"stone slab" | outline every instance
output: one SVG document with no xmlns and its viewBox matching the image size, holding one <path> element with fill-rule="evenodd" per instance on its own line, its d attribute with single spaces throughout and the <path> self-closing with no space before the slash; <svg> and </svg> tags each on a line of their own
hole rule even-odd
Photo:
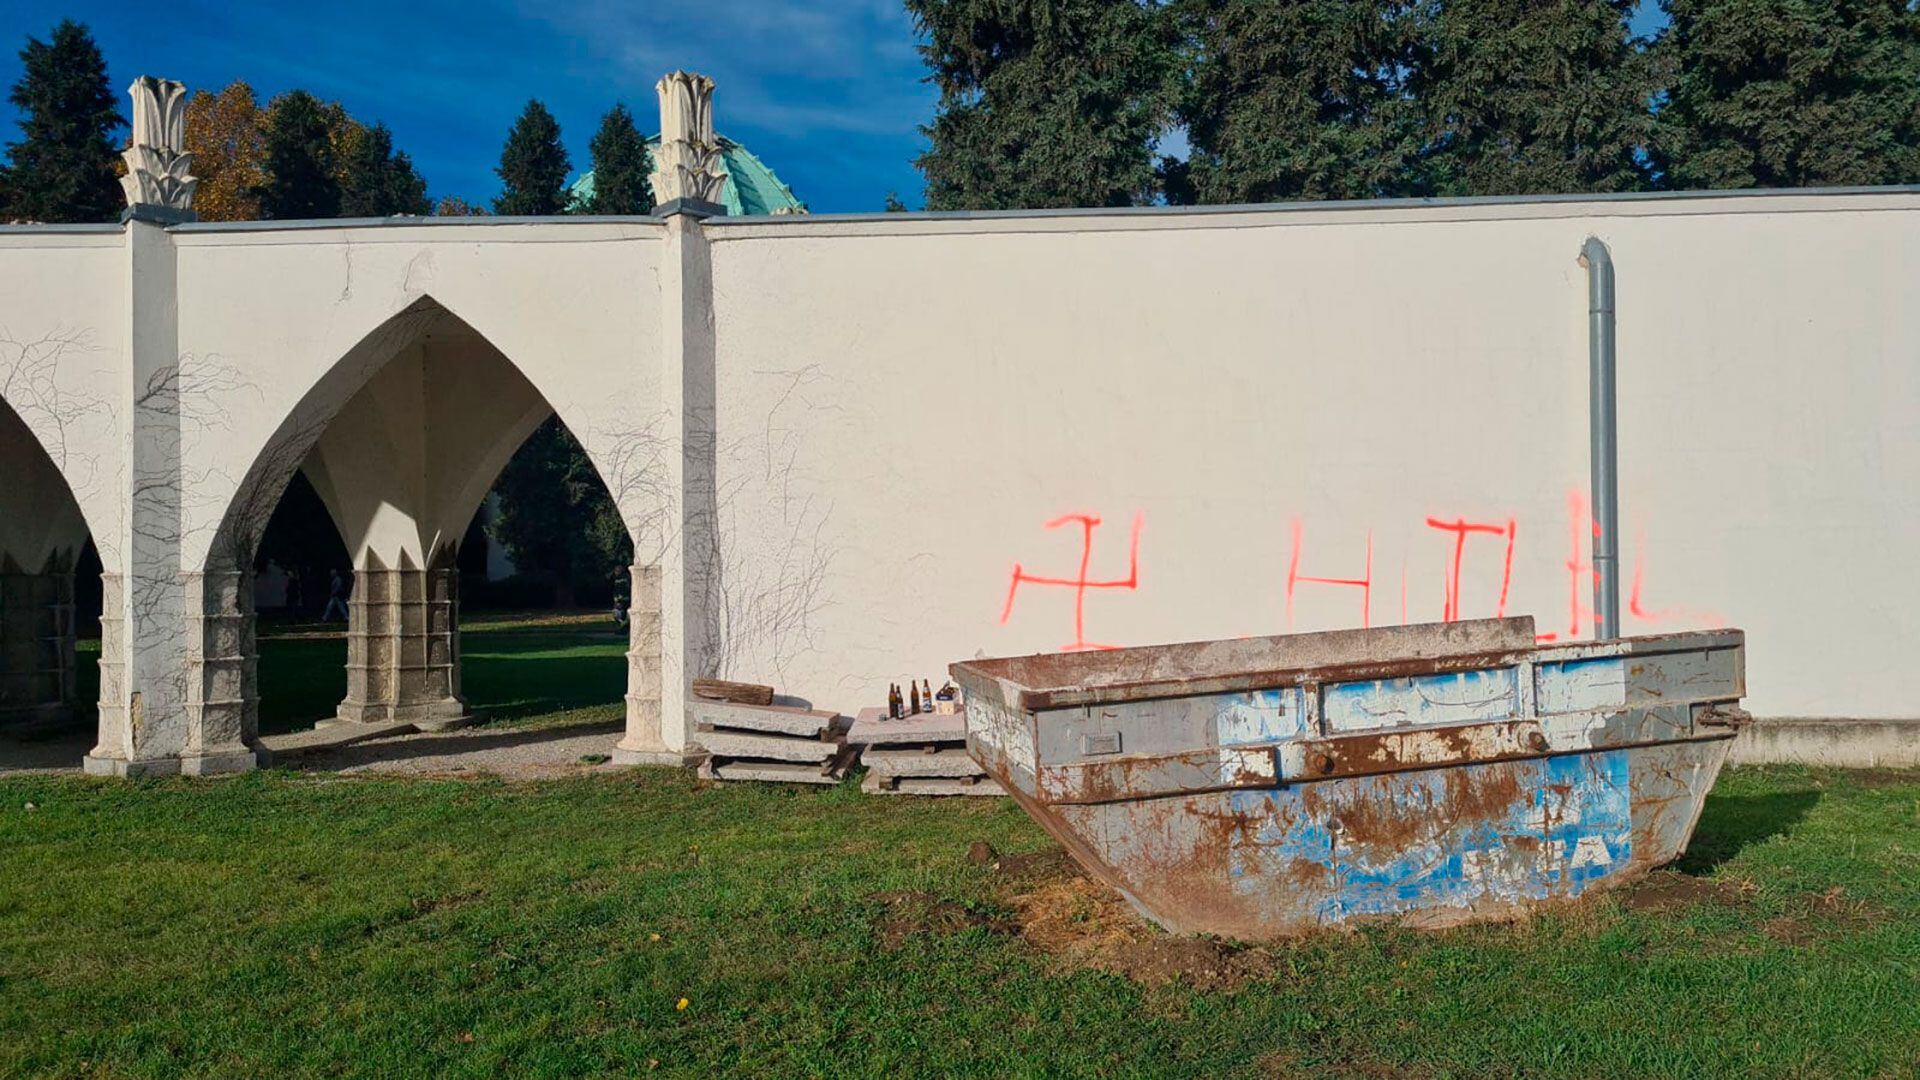
<svg viewBox="0 0 1920 1080">
<path fill-rule="evenodd" d="M 868 748 L 861 753 L 861 762 L 874 772 L 884 776 L 899 777 L 923 777 L 964 778 L 984 775 L 981 766 L 962 748 L 944 748 L 930 752 L 918 749 L 878 749 Z"/>
<path fill-rule="evenodd" d="M 871 746 L 952 742 L 961 743 L 965 740 L 966 716 L 964 708 L 950 717 L 926 713 L 900 719 L 888 719 L 883 708 L 868 707 L 860 710 L 847 734 L 848 743 Z"/>
<path fill-rule="evenodd" d="M 838 718 L 838 713 L 785 706 L 757 706 L 718 701 L 694 699 L 688 701 L 688 712 L 698 729 L 719 728 L 790 735 L 813 738 L 829 730 Z"/>
<path fill-rule="evenodd" d="M 824 763 L 840 752 L 841 744 L 814 739 L 793 738 L 702 729 L 695 737 L 710 753 L 723 758 L 752 758 L 786 762 L 809 762 Z"/>
<path fill-rule="evenodd" d="M 880 795 L 949 796 L 1004 796 L 1004 791 L 996 781 L 985 777 L 975 780 L 921 777 L 893 778 L 882 777 L 870 772 L 862 783 L 862 791 L 867 794 Z"/>
<path fill-rule="evenodd" d="M 698 774 L 701 778 L 725 782 L 742 781 L 800 783 L 828 785 L 838 784 L 844 771 L 838 768 L 823 769 L 819 766 L 777 762 L 729 760 L 710 758 L 699 766 Z"/>
</svg>

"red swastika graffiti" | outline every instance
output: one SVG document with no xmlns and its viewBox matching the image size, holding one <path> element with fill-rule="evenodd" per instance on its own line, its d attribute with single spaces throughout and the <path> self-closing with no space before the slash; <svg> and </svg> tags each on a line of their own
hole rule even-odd
<svg viewBox="0 0 1920 1080">
<path fill-rule="evenodd" d="M 1303 575 L 1299 573 L 1302 544 L 1302 528 L 1300 520 L 1296 518 L 1291 523 L 1292 549 L 1286 586 L 1286 619 L 1288 627 L 1292 628 L 1294 594 L 1297 583 L 1309 583 L 1360 588 L 1362 595 L 1362 627 L 1370 627 L 1370 616 L 1373 539 L 1371 531 L 1367 533 L 1364 575 L 1360 578 L 1338 578 Z"/>
<path fill-rule="evenodd" d="M 1139 543 L 1143 517 L 1137 512 L 1133 520 L 1130 539 L 1128 575 L 1124 578 L 1109 580 L 1089 579 L 1093 530 L 1102 523 L 1100 517 L 1084 514 L 1068 514 L 1045 523 L 1045 528 L 1054 529 L 1073 523 L 1079 524 L 1082 534 L 1082 549 L 1077 577 L 1071 578 L 1040 576 L 1028 573 L 1021 564 L 1015 564 L 1000 622 L 1003 626 L 1010 619 L 1019 587 L 1023 584 L 1073 588 L 1074 592 L 1074 640 L 1061 647 L 1066 652 L 1115 649 L 1121 646 L 1090 642 L 1085 638 L 1084 611 L 1086 592 L 1090 589 L 1137 589 Z"/>
<path fill-rule="evenodd" d="M 1462 560 L 1467 537 L 1474 533 L 1505 537 L 1506 541 L 1500 590 L 1494 618 L 1503 618 L 1509 594 L 1517 528 L 1516 520 L 1510 517 L 1504 526 L 1472 522 L 1460 518 L 1450 522 L 1430 517 L 1425 520 L 1429 527 L 1454 534 L 1454 545 L 1450 569 L 1445 580 L 1445 598 L 1443 606 L 1443 621 L 1452 622 L 1462 618 L 1460 599 Z"/>
</svg>

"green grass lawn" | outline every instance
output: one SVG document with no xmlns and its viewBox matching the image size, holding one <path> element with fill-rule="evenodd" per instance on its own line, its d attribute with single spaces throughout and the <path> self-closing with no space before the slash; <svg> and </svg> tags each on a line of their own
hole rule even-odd
<svg viewBox="0 0 1920 1080">
<path fill-rule="evenodd" d="M 551 726 L 622 717 L 626 679 L 627 634 L 604 615 L 529 617 L 479 614 L 462 621 L 463 694 L 490 721 Z M 344 623 L 266 624 L 258 638 L 260 722 L 263 735 L 302 730 L 333 714 L 346 689 Z"/>
<path fill-rule="evenodd" d="M 1213 954 L 1233 977 L 1146 983 L 1099 968 L 1052 939 L 1112 930 L 1112 910 L 1055 872 L 1028 880 L 967 860 L 969 842 L 983 839 L 1008 856 L 1052 846 L 1010 802 L 864 798 L 851 783 L 825 790 L 703 785 L 681 771 L 645 770 L 541 783 L 381 779 L 273 772 L 215 781 L 0 780 L 0 1075 L 440 1076 L 603 1075 L 904 1076 L 1912 1076 L 1920 1074 L 1920 774 L 1744 769 L 1723 776 L 1687 858 L 1655 888 L 1597 898 L 1527 923 L 1422 934 L 1388 927 Z M 517 726 L 618 698 L 620 642 L 600 627 L 506 626 L 467 634 L 468 691 Z M 1036 896 L 1077 897 L 1041 934 L 1029 917 Z"/>
</svg>

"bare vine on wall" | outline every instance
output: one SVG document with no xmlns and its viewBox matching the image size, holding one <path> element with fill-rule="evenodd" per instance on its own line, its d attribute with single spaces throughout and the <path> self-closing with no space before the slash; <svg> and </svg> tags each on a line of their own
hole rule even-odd
<svg viewBox="0 0 1920 1080">
<path fill-rule="evenodd" d="M 814 647 L 814 618 L 829 603 L 825 586 L 835 552 L 825 533 L 833 506 L 818 494 L 805 460 L 806 432 L 829 408 L 830 395 L 815 392 L 828 378 L 817 365 L 794 370 L 754 372 L 756 376 L 774 381 L 779 388 L 758 432 L 719 445 L 715 458 L 714 528 L 705 531 L 707 563 L 714 569 L 704 583 L 710 614 L 704 655 L 710 676 L 783 679 L 787 663 Z M 747 670 L 746 664 L 765 665 L 769 670 Z"/>
<path fill-rule="evenodd" d="M 682 545 L 688 596 L 688 644 L 697 677 L 780 678 L 787 664 L 813 646 L 814 618 L 827 604 L 825 586 L 833 555 L 825 529 L 832 506 L 815 494 L 804 464 L 804 422 L 824 408 L 807 391 L 826 378 L 816 366 L 793 371 L 755 372 L 779 383 L 759 430 L 736 438 L 718 439 L 711 410 L 694 412 L 682 439 L 674 439 L 678 418 L 665 410 L 632 427 L 616 429 L 593 439 L 593 456 L 634 540 L 637 565 L 658 564 L 675 545 Z"/>
<path fill-rule="evenodd" d="M 78 362 L 79 358 L 100 352 L 91 329 L 58 328 L 31 340 L 18 337 L 0 327 L 0 397 L 38 439 L 76 497 L 93 492 L 99 480 L 99 455 L 81 450 L 74 432 L 91 416 L 111 414 L 111 404 L 96 397 L 70 389 L 61 379 L 61 370 Z"/>
</svg>

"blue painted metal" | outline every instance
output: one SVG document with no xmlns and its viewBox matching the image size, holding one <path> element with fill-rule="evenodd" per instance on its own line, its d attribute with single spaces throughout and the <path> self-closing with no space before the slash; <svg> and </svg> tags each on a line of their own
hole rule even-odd
<svg viewBox="0 0 1920 1080">
<path fill-rule="evenodd" d="M 1744 689 L 1743 636 L 1734 630 L 1539 647 L 1530 618 L 1183 645 L 1109 653 L 969 661 L 950 668 L 968 695 L 969 749 L 985 768 L 1089 870 L 1169 929 L 1256 939 L 1383 917 L 1431 927 L 1505 916 L 1633 879 L 1681 854 L 1727 751 Z"/>
</svg>

